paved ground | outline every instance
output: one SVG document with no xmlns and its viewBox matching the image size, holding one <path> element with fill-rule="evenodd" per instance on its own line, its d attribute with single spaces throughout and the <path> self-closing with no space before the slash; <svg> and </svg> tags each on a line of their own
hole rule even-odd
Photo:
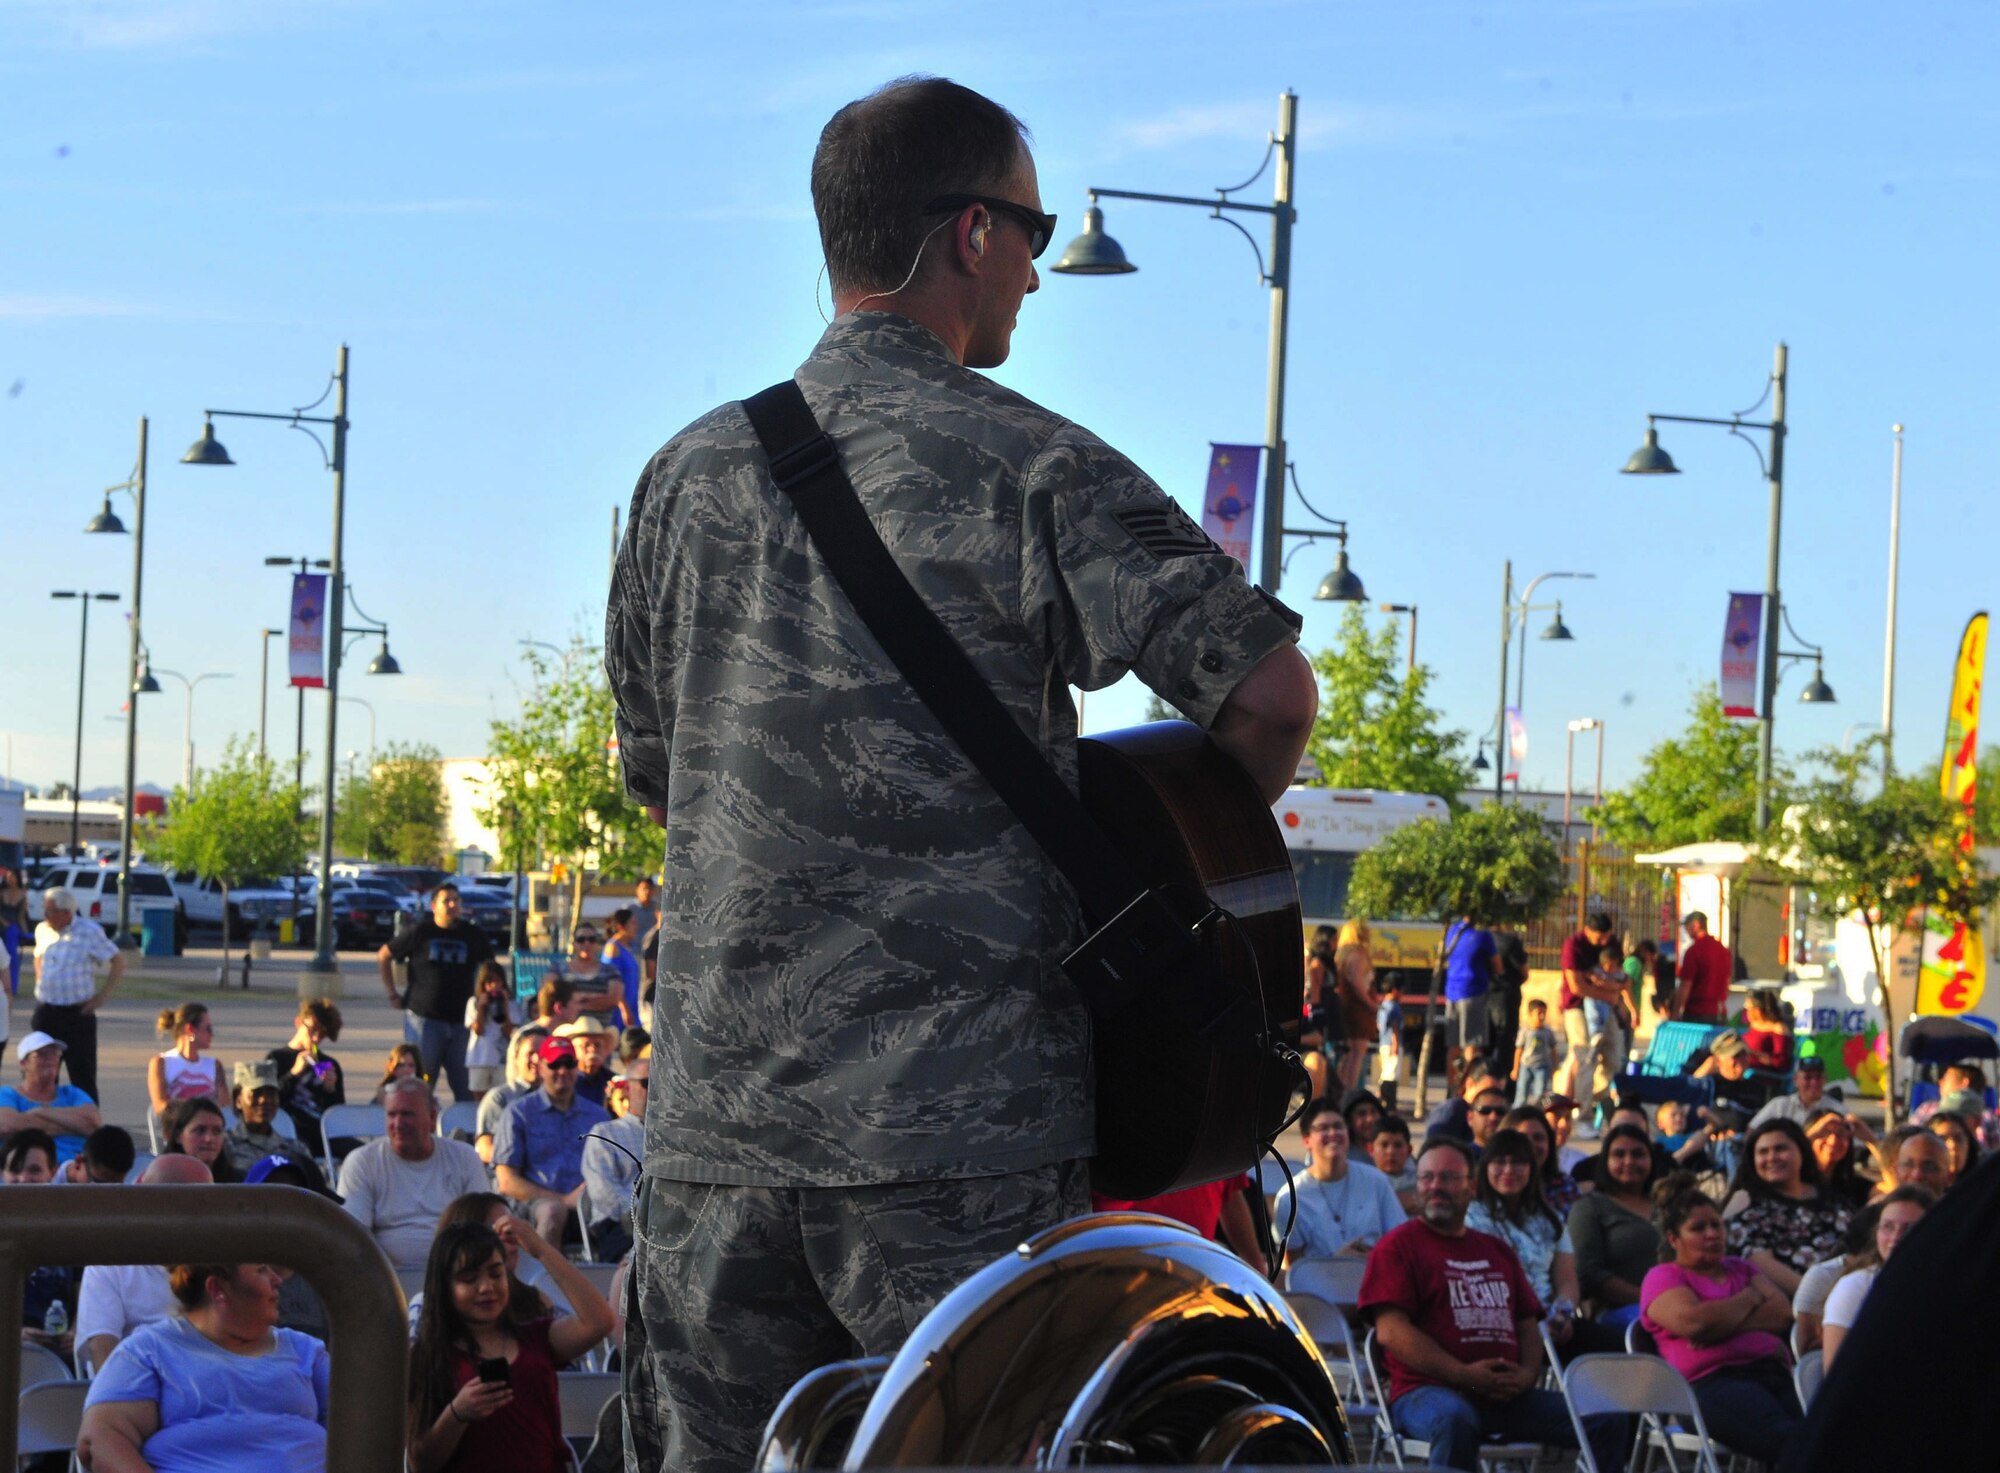
<svg viewBox="0 0 2000 1473">
<path fill-rule="evenodd" d="M 373 957 L 361 952 L 341 952 L 340 990 L 324 986 L 335 979 L 306 975 L 303 965 L 311 953 L 282 949 L 269 959 L 253 962 L 248 990 L 242 989 L 241 948 L 235 950 L 228 989 L 215 985 L 221 949 L 197 947 L 178 958 L 129 957 L 126 977 L 99 1016 L 99 1077 L 105 1120 L 128 1128 L 145 1149 L 146 1061 L 166 1046 L 154 1030 L 159 1011 L 191 1000 L 208 1004 L 215 1027 L 214 1052 L 228 1069 L 240 1058 L 256 1058 L 288 1042 L 295 1025 L 302 979 L 308 979 L 313 995 L 333 995 L 343 1014 L 342 1038 L 330 1050 L 346 1070 L 350 1099 L 367 1100 L 390 1048 L 402 1040 L 402 1014 L 386 1004 Z M 27 1032 L 32 999 L 25 995 L 14 1001 L 15 1041 Z M 12 1048 L 0 1072 L 10 1083 L 18 1074 Z M 31 977 L 23 976 L 21 993 L 31 994 Z"/>
</svg>

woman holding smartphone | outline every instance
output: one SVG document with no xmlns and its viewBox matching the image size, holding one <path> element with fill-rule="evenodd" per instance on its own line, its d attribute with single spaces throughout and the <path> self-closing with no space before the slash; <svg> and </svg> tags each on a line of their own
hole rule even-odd
<svg viewBox="0 0 2000 1473">
<path fill-rule="evenodd" d="M 573 1265 L 526 1224 L 517 1226 L 520 1249 L 543 1267 L 573 1307 L 574 1314 L 552 1320 L 539 1312 L 540 1303 L 514 1293 L 501 1238 L 482 1223 L 453 1223 L 439 1230 L 426 1265 L 423 1307 L 411 1349 L 407 1446 L 410 1473 L 567 1473 L 571 1461 L 563 1440 L 556 1373 L 613 1331 L 615 1320 L 610 1306 Z"/>
</svg>

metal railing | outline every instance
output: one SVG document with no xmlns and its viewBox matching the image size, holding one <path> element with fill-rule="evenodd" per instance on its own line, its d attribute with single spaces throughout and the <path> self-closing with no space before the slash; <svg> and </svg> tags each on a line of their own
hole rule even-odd
<svg viewBox="0 0 2000 1473">
<path fill-rule="evenodd" d="M 0 1325 L 20 1324 L 25 1274 L 37 1265 L 170 1264 L 189 1261 L 267 1263 L 295 1270 L 316 1290 L 327 1311 L 332 1360 L 326 1473 L 377 1473 L 402 1466 L 407 1384 L 407 1312 L 394 1272 L 367 1230 L 332 1203 L 303 1189 L 271 1186 L 154 1186 L 0 1192 Z M 18 1440 L 19 1336 L 0 1333 L 0 1466 L 13 1467 Z"/>
</svg>

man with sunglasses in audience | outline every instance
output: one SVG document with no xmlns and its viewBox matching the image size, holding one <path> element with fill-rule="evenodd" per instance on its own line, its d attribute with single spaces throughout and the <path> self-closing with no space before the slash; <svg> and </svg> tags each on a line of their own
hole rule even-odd
<svg viewBox="0 0 2000 1473">
<path fill-rule="evenodd" d="M 1130 672 L 1213 738 L 1272 802 L 1292 779 L 1317 703 L 1292 613 L 1266 596 L 1138 466 L 1086 430 L 976 371 L 1000 366 L 1053 232 L 1021 122 L 993 101 L 939 78 L 907 77 L 841 109 L 822 132 L 810 174 L 834 318 L 795 378 L 814 424 L 767 454 L 738 402 L 719 407 L 667 443 L 641 476 L 614 569 L 605 646 L 627 792 L 666 830 L 646 1175 L 634 1207 L 641 1318 L 626 1323 L 631 1458 L 692 1473 L 749 1466 L 767 1415 L 800 1375 L 830 1360 L 892 1352 L 946 1292 L 1037 1230 L 1089 1209 L 1086 1161 L 1095 1152 L 1087 1008 L 1060 965 L 1081 934 L 1075 896 L 854 613 L 772 470 L 832 458 L 894 563 L 1026 736 L 1064 779 L 1075 782 L 1077 715 L 1068 687 L 1098 690 Z"/>
</svg>

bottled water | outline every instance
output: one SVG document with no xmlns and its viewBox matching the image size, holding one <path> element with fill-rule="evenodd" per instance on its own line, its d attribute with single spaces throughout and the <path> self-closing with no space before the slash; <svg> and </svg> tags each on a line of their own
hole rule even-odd
<svg viewBox="0 0 2000 1473">
<path fill-rule="evenodd" d="M 67 1332 L 70 1326 L 69 1316 L 62 1299 L 55 1299 L 49 1306 L 44 1316 L 43 1327 L 44 1332 L 53 1337 L 59 1337 Z"/>
</svg>

